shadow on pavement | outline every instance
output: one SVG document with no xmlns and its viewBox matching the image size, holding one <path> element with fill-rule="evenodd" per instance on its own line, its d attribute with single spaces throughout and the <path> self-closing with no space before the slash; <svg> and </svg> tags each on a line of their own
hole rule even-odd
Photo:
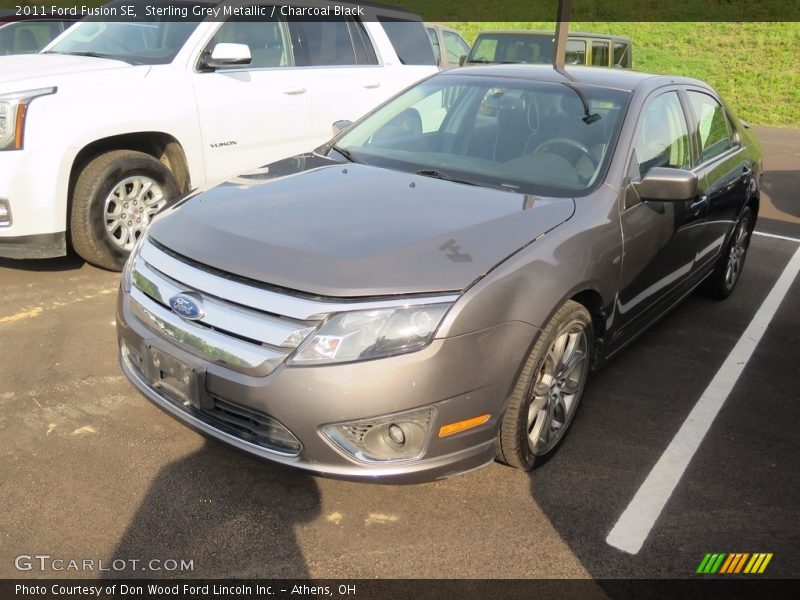
<svg viewBox="0 0 800 600">
<path fill-rule="evenodd" d="M 788 215 L 800 218 L 800 202 L 797 203 L 796 194 L 798 175 L 798 171 L 768 171 L 765 172 L 761 185 L 763 190 L 778 210 Z"/>
<path fill-rule="evenodd" d="M 0 258 L 0 268 L 38 272 L 60 272 L 80 269 L 86 262 L 76 255 L 68 255 L 68 256 L 46 259 L 14 259 Z"/>
<path fill-rule="evenodd" d="M 294 526 L 314 519 L 319 513 L 320 493 L 313 477 L 268 464 L 208 440 L 200 450 L 168 465 L 153 480 L 139 508 L 116 549 L 112 560 L 141 560 L 136 570 L 114 571 L 114 577 L 283 578 L 305 578 L 309 576 L 305 560 L 295 538 Z M 173 571 L 143 571 L 143 565 L 154 560 L 193 560 L 193 569 Z"/>
</svg>

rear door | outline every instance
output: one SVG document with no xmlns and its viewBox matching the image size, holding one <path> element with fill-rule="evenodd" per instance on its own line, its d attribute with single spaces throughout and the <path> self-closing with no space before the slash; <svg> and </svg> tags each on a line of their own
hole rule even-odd
<svg viewBox="0 0 800 600">
<path fill-rule="evenodd" d="M 311 112 L 309 121 L 305 126 L 318 145 L 331 137 L 331 125 L 338 120 L 356 120 L 390 95 L 388 83 L 371 40 L 363 23 L 355 18 L 330 16 L 324 21 L 309 19 L 292 18 L 289 24 L 296 61 L 308 74 L 308 87 L 311 97 Z"/>
<path fill-rule="evenodd" d="M 721 103 L 706 90 L 688 89 L 686 93 L 691 111 L 692 126 L 698 159 L 696 170 L 701 181 L 707 183 L 703 193 L 707 203 L 705 223 L 698 233 L 698 253 L 700 257 L 699 269 L 711 268 L 719 254 L 745 201 L 748 188 L 753 177 L 753 166 L 744 151 L 732 120 Z"/>
</svg>

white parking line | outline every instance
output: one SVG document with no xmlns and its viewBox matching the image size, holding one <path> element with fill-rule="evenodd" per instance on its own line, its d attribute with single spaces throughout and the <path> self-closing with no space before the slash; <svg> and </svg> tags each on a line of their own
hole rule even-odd
<svg viewBox="0 0 800 600">
<path fill-rule="evenodd" d="M 795 238 L 787 236 L 780 235 L 767 233 L 766 232 L 754 231 L 753 234 L 754 235 L 771 238 L 784 240 L 791 241 L 796 243 L 800 243 L 800 238 Z"/>
<path fill-rule="evenodd" d="M 638 553 L 701 443 L 749 360 L 790 287 L 800 271 L 800 248 L 798 248 L 739 340 L 635 495 L 606 538 L 607 544 L 631 554 Z"/>
</svg>

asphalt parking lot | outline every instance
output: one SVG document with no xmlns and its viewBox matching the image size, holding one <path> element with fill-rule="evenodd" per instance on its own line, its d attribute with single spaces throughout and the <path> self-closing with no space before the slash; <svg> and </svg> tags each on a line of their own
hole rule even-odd
<svg viewBox="0 0 800 600">
<path fill-rule="evenodd" d="M 117 364 L 114 311 L 118 275 L 91 267 L 74 258 L 37 262 L 0 262 L 0 577 L 82 575 L 74 572 L 18 572 L 14 558 L 24 553 L 109 563 L 115 559 L 191 559 L 195 570 L 177 575 L 201 577 L 438 578 L 690 578 L 706 552 L 766 552 L 774 555 L 763 577 L 800 577 L 800 436 L 796 433 L 800 417 L 800 277 L 793 280 L 752 356 L 638 553 L 623 552 L 605 539 L 739 340 L 800 244 L 800 131 L 759 128 L 767 169 L 761 218 L 752 242 L 744 274 L 734 295 L 722 304 L 694 295 L 591 379 L 579 415 L 558 454 L 529 475 L 496 464 L 450 480 L 418 486 L 367 485 L 310 477 L 264 463 L 197 435 L 151 406 L 124 379 Z M 116 576 L 170 576 L 169 572 L 143 572 L 127 567 Z"/>
</svg>

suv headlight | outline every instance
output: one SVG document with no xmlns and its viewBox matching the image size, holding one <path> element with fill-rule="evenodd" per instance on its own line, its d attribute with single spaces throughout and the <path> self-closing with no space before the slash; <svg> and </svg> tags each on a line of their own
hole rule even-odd
<svg viewBox="0 0 800 600">
<path fill-rule="evenodd" d="M 19 150 L 23 148 L 23 139 L 27 110 L 30 103 L 35 98 L 56 93 L 57 87 L 52 87 L 7 94 L 0 94 L 0 150 Z"/>
<path fill-rule="evenodd" d="M 299 347 L 288 363 L 292 365 L 304 365 L 349 362 L 385 357 L 419 350 L 429 344 L 451 303 L 401 307 L 334 314 L 311 336 Z"/>
</svg>

